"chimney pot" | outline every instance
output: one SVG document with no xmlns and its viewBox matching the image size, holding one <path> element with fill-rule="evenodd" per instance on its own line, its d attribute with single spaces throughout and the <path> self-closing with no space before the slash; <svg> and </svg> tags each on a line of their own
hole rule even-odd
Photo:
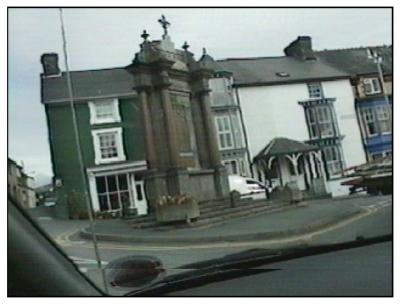
<svg viewBox="0 0 400 304">
<path fill-rule="evenodd" d="M 58 63 L 58 54 L 56 53 L 46 53 L 41 56 L 41 62 L 43 69 L 43 74 L 46 76 L 60 75 L 60 71 Z"/>
</svg>

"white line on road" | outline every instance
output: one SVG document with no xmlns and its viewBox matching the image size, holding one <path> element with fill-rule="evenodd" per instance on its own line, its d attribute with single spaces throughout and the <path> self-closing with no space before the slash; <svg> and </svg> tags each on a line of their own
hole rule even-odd
<svg viewBox="0 0 400 304">
<path fill-rule="evenodd" d="M 384 201 L 379 201 L 375 203 L 369 205 L 361 206 L 361 208 L 373 209 L 376 208 L 380 209 L 385 207 L 393 205 L 391 200 L 382 200 Z"/>
<path fill-rule="evenodd" d="M 50 221 L 54 219 L 50 217 L 49 217 L 38 217 L 37 220 L 42 221 Z"/>
<path fill-rule="evenodd" d="M 69 256 L 70 259 L 73 260 L 74 263 L 79 264 L 97 264 L 97 260 L 84 258 L 80 257 Z M 105 261 L 101 261 L 102 266 L 103 265 L 107 265 L 109 263 Z"/>
</svg>

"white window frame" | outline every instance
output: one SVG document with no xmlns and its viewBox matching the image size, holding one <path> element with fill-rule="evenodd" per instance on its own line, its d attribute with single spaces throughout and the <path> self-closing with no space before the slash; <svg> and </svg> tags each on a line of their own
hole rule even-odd
<svg viewBox="0 0 400 304">
<path fill-rule="evenodd" d="M 87 104 L 89 104 L 90 116 L 90 124 L 92 125 L 101 124 L 112 123 L 116 123 L 121 122 L 121 119 L 119 109 L 119 100 L 116 98 L 112 99 L 104 99 L 97 101 L 92 101 Z M 112 103 L 113 111 L 112 115 L 114 116 L 109 118 L 104 118 L 102 119 L 97 117 L 96 109 L 96 105 L 100 104 L 101 103 Z"/>
<path fill-rule="evenodd" d="M 307 85 L 309 97 L 311 99 L 319 99 L 323 98 L 323 93 L 322 84 L 320 83 L 308 83 Z M 318 91 L 318 96 L 317 94 Z"/>
<path fill-rule="evenodd" d="M 319 136 L 319 128 L 318 128 L 316 108 L 314 107 L 310 107 L 306 109 L 306 113 L 307 121 L 309 127 L 310 133 L 310 138 L 313 139 L 318 138 Z M 313 117 L 313 121 L 311 121 L 311 116 Z"/>
<path fill-rule="evenodd" d="M 106 129 L 100 129 L 92 130 L 92 134 L 94 150 L 95 154 L 95 164 L 103 164 L 121 161 L 125 161 L 126 159 L 124 152 L 123 145 L 122 132 L 122 128 L 108 128 Z M 105 133 L 116 133 L 117 156 L 116 157 L 108 158 L 102 158 L 101 154 L 100 145 L 99 135 L 103 134 Z"/>
<path fill-rule="evenodd" d="M 375 78 L 367 78 L 363 79 L 363 83 L 364 91 L 365 95 L 370 95 L 377 94 L 382 92 L 381 85 L 379 81 L 379 79 L 374 77 Z"/>
<path fill-rule="evenodd" d="M 318 127 L 321 138 L 333 137 L 334 133 L 334 128 L 335 130 L 334 122 L 331 111 L 329 106 L 317 106 L 316 109 L 317 118 L 318 122 Z M 328 134 L 322 134 L 322 130 L 321 126 L 323 125 L 327 125 L 329 127 L 330 133 Z M 325 119 L 324 120 L 324 115 L 326 115 Z M 323 114 L 322 116 L 321 114 L 322 112 Z"/>
<path fill-rule="evenodd" d="M 220 150 L 224 150 L 233 149 L 234 147 L 234 135 L 235 135 L 232 129 L 232 125 L 231 124 L 229 115 L 218 115 L 220 116 L 215 116 L 215 122 L 218 139 L 218 142 Z M 222 125 L 225 125 L 225 119 L 227 122 L 228 129 L 220 130 L 218 121 L 222 119 Z M 225 144 L 227 144 L 227 138 L 230 137 L 230 141 L 231 145 L 228 145 L 222 146 L 222 143 L 221 138 L 225 138 Z"/>
<path fill-rule="evenodd" d="M 366 107 L 361 109 L 361 112 L 365 130 L 367 137 L 372 137 L 377 136 L 379 135 L 379 131 L 378 126 L 377 127 L 378 122 L 375 115 L 376 115 L 373 107 Z M 371 123 L 373 124 L 375 129 L 375 133 L 371 133 L 367 125 Z"/>
<path fill-rule="evenodd" d="M 323 138 L 328 138 L 334 136 L 335 133 L 336 123 L 335 121 L 329 105 L 317 105 L 319 106 L 314 106 L 306 108 L 306 114 L 307 124 L 309 128 L 310 132 L 310 139 L 316 139 L 320 137 Z M 328 125 L 331 132 L 328 134 L 322 134 L 322 125 Z M 320 112 L 327 114 L 326 120 L 323 116 Z M 311 111 L 314 121 L 311 121 Z"/>
</svg>

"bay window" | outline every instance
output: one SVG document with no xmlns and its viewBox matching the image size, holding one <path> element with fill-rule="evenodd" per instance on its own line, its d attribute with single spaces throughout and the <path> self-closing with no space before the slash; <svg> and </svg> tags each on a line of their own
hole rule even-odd
<svg viewBox="0 0 400 304">
<path fill-rule="evenodd" d="M 379 134 L 387 134 L 391 132 L 392 128 L 390 119 L 390 115 L 391 107 L 384 105 L 378 105 L 380 106 L 368 107 L 361 107 L 360 111 L 365 132 L 367 137 L 375 136 Z"/>
<path fill-rule="evenodd" d="M 211 103 L 212 106 L 218 106 L 233 105 L 234 103 L 232 95 L 231 86 L 230 80 L 226 78 L 214 78 L 209 80 L 209 83 L 211 91 L 210 93 Z"/>
<path fill-rule="evenodd" d="M 342 160 L 341 153 L 341 148 L 339 145 L 336 145 L 332 146 L 324 147 L 322 151 L 324 155 L 326 164 L 327 165 L 327 169 L 330 175 L 334 175 L 340 173 L 343 169 L 342 163 L 341 158 Z"/>
<path fill-rule="evenodd" d="M 381 133 L 390 133 L 391 131 L 390 112 L 390 108 L 387 106 L 378 106 L 374 109 L 376 109 L 377 119 Z"/>
<path fill-rule="evenodd" d="M 233 134 L 230 122 L 229 115 L 222 115 L 224 116 L 219 116 L 215 117 L 217 129 L 218 139 L 220 149 L 229 149 L 234 148 L 233 138 Z"/>
</svg>

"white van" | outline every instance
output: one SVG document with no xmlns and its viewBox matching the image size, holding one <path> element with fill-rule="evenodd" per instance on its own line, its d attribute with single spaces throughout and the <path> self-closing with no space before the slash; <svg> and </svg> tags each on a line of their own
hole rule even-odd
<svg viewBox="0 0 400 304">
<path fill-rule="evenodd" d="M 250 197 L 254 199 L 262 199 L 266 198 L 266 194 L 265 192 L 267 189 L 263 184 L 258 181 L 254 179 L 240 176 L 236 175 L 230 175 L 228 176 L 230 191 L 236 190 L 237 191 L 244 197 Z"/>
</svg>

